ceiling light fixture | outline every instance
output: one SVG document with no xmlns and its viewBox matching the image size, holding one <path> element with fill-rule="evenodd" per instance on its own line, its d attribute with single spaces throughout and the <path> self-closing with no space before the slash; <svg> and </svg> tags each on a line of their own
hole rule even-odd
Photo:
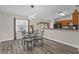
<svg viewBox="0 0 79 59">
<path fill-rule="evenodd" d="M 34 8 L 34 5 L 29 6 L 32 8 Z"/>
<path fill-rule="evenodd" d="M 61 12 L 58 12 L 60 15 L 65 16 L 67 15 L 67 12 L 65 11 Z"/>
<path fill-rule="evenodd" d="M 65 14 L 63 13 L 59 13 L 63 16 L 65 16 Z"/>
<path fill-rule="evenodd" d="M 29 18 L 27 19 L 32 20 L 37 18 L 37 14 L 33 14 L 27 17 Z"/>
</svg>

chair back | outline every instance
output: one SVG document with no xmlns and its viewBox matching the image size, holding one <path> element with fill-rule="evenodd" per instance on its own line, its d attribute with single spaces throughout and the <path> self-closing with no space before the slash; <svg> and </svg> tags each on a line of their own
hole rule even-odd
<svg viewBox="0 0 79 59">
<path fill-rule="evenodd" d="M 27 38 L 29 33 L 25 31 L 22 31 L 22 38 Z"/>
<path fill-rule="evenodd" d="M 44 30 L 38 30 L 37 35 L 39 37 L 42 39 L 44 34 Z"/>
<path fill-rule="evenodd" d="M 41 32 L 41 39 L 42 39 L 44 34 L 44 30 L 42 31 Z"/>
</svg>

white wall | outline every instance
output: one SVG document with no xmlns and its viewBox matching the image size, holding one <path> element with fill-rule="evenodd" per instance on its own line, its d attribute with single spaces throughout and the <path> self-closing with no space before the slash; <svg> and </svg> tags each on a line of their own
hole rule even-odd
<svg viewBox="0 0 79 59">
<path fill-rule="evenodd" d="M 0 28 L 1 26 L 1 12 L 0 14 Z M 1 27 L 0 29 L 0 41 L 1 39 Z"/>
<path fill-rule="evenodd" d="M 54 22 L 56 21 L 52 20 L 50 22 L 50 28 L 54 28 L 53 23 L 54 25 Z"/>
<path fill-rule="evenodd" d="M 44 37 L 46 37 L 52 40 L 57 41 L 61 43 L 62 43 L 75 47 L 79 48 L 79 31 L 71 30 L 63 30 L 51 29 L 46 29 L 44 35 Z"/>
<path fill-rule="evenodd" d="M 13 30 L 14 32 L 13 27 L 13 18 L 14 20 L 13 16 L 5 13 L 0 14 L 2 15 L 1 24 L 1 30 L 2 28 L 1 33 L 1 41 L 3 41 L 9 39 L 13 39 L 14 34 L 12 33 L 14 33 Z"/>
<path fill-rule="evenodd" d="M 3 41 L 10 40 L 14 39 L 14 17 L 19 18 L 21 17 L 19 16 L 7 13 L 1 12 L 0 11 L 1 17 L 0 23 L 1 21 L 0 26 L 1 30 L 0 31 L 0 41 Z"/>
</svg>

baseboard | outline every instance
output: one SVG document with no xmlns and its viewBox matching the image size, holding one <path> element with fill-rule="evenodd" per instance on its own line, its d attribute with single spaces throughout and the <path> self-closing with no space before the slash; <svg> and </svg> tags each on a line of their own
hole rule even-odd
<svg viewBox="0 0 79 59">
<path fill-rule="evenodd" d="M 50 37 L 44 36 L 44 38 L 46 38 L 57 42 L 65 44 L 73 47 L 78 49 L 79 52 L 79 46 L 74 45 L 61 41 L 58 40 Z"/>
<path fill-rule="evenodd" d="M 0 42 L 11 40 L 15 39 L 13 38 L 9 38 L 5 39 L 1 39 Z"/>
</svg>

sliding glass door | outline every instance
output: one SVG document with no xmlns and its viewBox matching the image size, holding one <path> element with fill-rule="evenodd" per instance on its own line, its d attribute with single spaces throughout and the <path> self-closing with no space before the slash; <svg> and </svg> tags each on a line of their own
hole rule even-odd
<svg viewBox="0 0 79 59">
<path fill-rule="evenodd" d="M 28 32 L 28 20 L 16 19 L 16 39 L 21 39 L 22 37 L 22 31 L 24 31 Z"/>
</svg>

